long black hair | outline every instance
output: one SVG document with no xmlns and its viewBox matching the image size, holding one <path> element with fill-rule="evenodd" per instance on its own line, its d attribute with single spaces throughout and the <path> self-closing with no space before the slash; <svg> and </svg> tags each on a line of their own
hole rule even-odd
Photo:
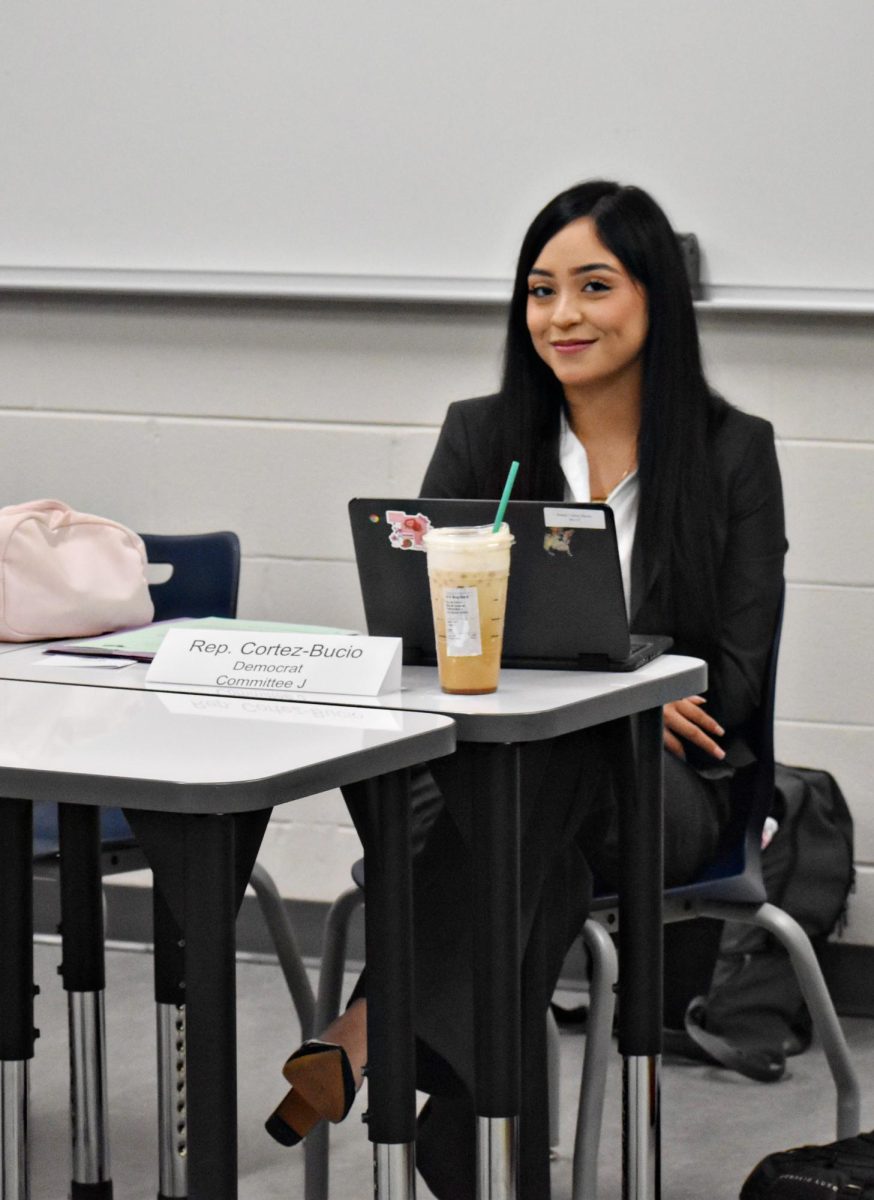
<svg viewBox="0 0 874 1200">
<path fill-rule="evenodd" d="M 709 448 L 711 430 L 724 406 L 708 387 L 703 371 L 691 291 L 676 235 L 659 205 L 642 189 L 601 180 L 584 182 L 558 195 L 534 218 L 521 247 L 510 308 L 501 389 L 506 402 L 505 457 L 518 457 L 522 465 L 515 493 L 519 498 L 543 498 L 554 475 L 560 412 L 565 402 L 561 384 L 536 352 L 526 322 L 530 271 L 545 244 L 571 221 L 590 217 L 602 242 L 646 291 L 649 325 L 643 352 L 642 410 L 638 446 L 640 501 L 637 532 L 647 577 L 658 575 L 664 625 L 684 644 L 704 653 L 713 643 L 715 615 L 718 611 L 712 535 L 713 518 L 720 498 L 714 494 Z"/>
</svg>

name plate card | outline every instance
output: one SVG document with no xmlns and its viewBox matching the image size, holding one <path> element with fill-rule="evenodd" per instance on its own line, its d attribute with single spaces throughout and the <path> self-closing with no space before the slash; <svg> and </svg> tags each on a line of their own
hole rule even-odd
<svg viewBox="0 0 874 1200">
<path fill-rule="evenodd" d="M 284 632 L 268 634 L 244 630 L 199 631 L 169 628 L 147 672 L 145 685 L 198 685 L 234 693 L 244 692 L 268 694 L 292 699 L 310 693 L 371 696 L 401 689 L 402 639 L 394 638 Z"/>
<path fill-rule="evenodd" d="M 544 510 L 544 523 L 546 527 L 555 528 L 606 529 L 606 519 L 603 511 L 592 509 L 570 509 L 554 506 L 546 506 Z"/>
</svg>

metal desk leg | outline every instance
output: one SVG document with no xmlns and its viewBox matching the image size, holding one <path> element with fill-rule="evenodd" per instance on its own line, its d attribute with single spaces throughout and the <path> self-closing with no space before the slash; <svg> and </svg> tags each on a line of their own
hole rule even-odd
<svg viewBox="0 0 874 1200">
<path fill-rule="evenodd" d="M 58 808 L 61 874 L 62 983 L 68 994 L 72 1160 L 71 1200 L 111 1200 L 113 1194 L 109 1154 L 104 1001 L 105 983 L 104 938 L 100 853 L 100 809 L 61 803 Z"/>
<path fill-rule="evenodd" d="M 520 1095 L 521 996 L 520 987 L 519 841 L 520 764 L 518 747 L 486 744 L 468 744 L 460 748 L 472 798 L 472 835 L 474 851 L 474 1011 L 477 1133 L 477 1200 L 515 1200 L 517 1192 L 518 1122 Z"/>
<path fill-rule="evenodd" d="M 237 1120 L 235 918 L 270 815 L 270 809 L 235 814 L 203 815 L 132 809 L 123 810 L 153 870 L 156 886 L 169 910 L 156 920 L 156 997 L 159 1002 L 159 1027 L 175 1049 L 179 1041 L 186 1052 L 171 1063 L 170 1093 L 176 1092 L 173 1114 L 166 1102 L 162 1108 L 162 1130 L 174 1120 L 172 1158 L 186 1158 L 189 1200 L 237 1200 Z M 179 1163 L 165 1160 L 170 1180 L 162 1176 L 162 1186 L 171 1186 L 174 1195 L 183 1184 Z M 187 1075 L 183 1082 L 174 1076 L 179 1061 Z M 177 1000 L 185 994 L 184 1021 Z M 185 1084 L 181 1101 L 178 1083 Z M 171 1011 L 162 1015 L 162 1003 Z"/>
<path fill-rule="evenodd" d="M 663 1017 L 662 1012 L 663 781 L 662 710 L 656 707 L 639 715 L 636 781 L 630 721 L 621 721 L 610 728 L 616 742 L 612 759 L 618 770 L 621 852 L 619 907 L 620 914 L 619 1049 L 623 1059 L 623 1200 L 659 1200 L 661 1184 L 660 1139 L 660 1066 Z"/>
<path fill-rule="evenodd" d="M 157 884 L 153 889 L 154 969 L 157 1035 L 159 1181 L 158 1200 L 177 1200 L 187 1196 L 187 1094 L 185 976 L 185 943 L 180 930 Z"/>
<path fill-rule="evenodd" d="M 0 1165 L 0 1195 L 6 1200 L 30 1200 L 28 1148 L 29 1088 L 29 1061 L 4 1061 L 0 1063 L 0 1124 L 2 1135 L 2 1161 Z"/>
<path fill-rule="evenodd" d="M 412 892 L 409 793 L 409 772 L 402 770 L 344 790 L 350 809 L 366 807 L 368 836 L 364 846 L 367 895 L 365 910 L 366 959 L 368 966 L 368 1134 L 374 1146 L 375 1193 L 377 1200 L 412 1200 L 415 1195 L 415 1049 L 412 1010 L 413 997 Z"/>
<path fill-rule="evenodd" d="M 183 1005 L 156 1004 L 158 1079 L 159 1200 L 176 1200 L 187 1196 L 187 1075 L 185 1057 L 186 1012 Z"/>
<path fill-rule="evenodd" d="M 0 925 L 0 1010 L 4 1014 L 0 1026 L 0 1196 L 5 1200 L 30 1200 L 29 1158 L 28 1153 L 29 1059 L 33 1057 L 35 1031 L 33 1027 L 33 972 L 32 811 L 30 802 L 0 799 L 0 911 L 4 915 Z"/>
<path fill-rule="evenodd" d="M 183 820 L 184 927 L 187 1026 L 188 1118 L 188 1194 L 191 1200 L 237 1200 L 237 1110 L 235 948 L 235 824 L 233 816 L 186 816 Z"/>
</svg>

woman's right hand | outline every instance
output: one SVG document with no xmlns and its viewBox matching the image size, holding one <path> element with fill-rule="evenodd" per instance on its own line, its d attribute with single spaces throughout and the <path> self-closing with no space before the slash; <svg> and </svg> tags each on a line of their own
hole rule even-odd
<svg viewBox="0 0 874 1200">
<path fill-rule="evenodd" d="M 686 755 L 681 739 L 692 743 L 720 761 L 725 757 L 725 752 L 710 735 L 720 736 L 724 735 L 724 729 L 702 707 L 705 703 L 705 698 L 701 696 L 691 696 L 663 705 L 663 738 L 665 747 L 678 757 L 685 760 Z"/>
</svg>

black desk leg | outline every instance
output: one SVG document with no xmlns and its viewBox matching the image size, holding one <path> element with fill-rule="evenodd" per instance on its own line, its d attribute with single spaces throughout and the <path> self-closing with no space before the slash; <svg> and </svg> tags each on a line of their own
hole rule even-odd
<svg viewBox="0 0 874 1200">
<path fill-rule="evenodd" d="M 358 828 L 367 832 L 364 841 L 366 889 L 365 923 L 368 1017 L 368 1135 L 374 1146 L 375 1193 L 378 1200 L 412 1200 L 415 1194 L 414 1149 L 416 1131 L 415 1098 L 415 1051 L 413 1021 L 413 940 L 409 786 L 409 771 L 398 771 L 343 790 Z"/>
<path fill-rule="evenodd" d="M 35 1032 L 33 1026 L 33 969 L 32 808 L 28 801 L 0 800 L 0 1000 L 0 1191 L 3 1200 L 30 1200 L 28 1143 L 29 1060 L 33 1057 Z"/>
<path fill-rule="evenodd" d="M 233 817 L 208 815 L 182 817 L 187 1034 L 188 1194 L 191 1200 L 237 1200 L 237 1094 L 235 990 L 235 823 Z"/>
<path fill-rule="evenodd" d="M 111 1200 L 113 1193 L 110 1168 L 106 1070 L 104 929 L 100 859 L 100 809 L 61 803 L 58 807 L 60 854 L 62 965 L 60 971 L 68 999 L 72 1157 L 71 1200 Z"/>
<path fill-rule="evenodd" d="M 623 1059 L 623 1200 L 660 1200 L 660 1065 L 662 1042 L 663 761 L 662 708 L 648 710 L 637 718 L 637 779 L 632 770 L 634 758 L 629 721 L 617 722 L 611 729 L 618 742 L 613 760 L 619 770 L 621 862 L 619 909 L 620 914 L 619 1049 Z"/>
<path fill-rule="evenodd" d="M 477 1133 L 477 1200 L 514 1200 L 517 1194 L 518 1118 L 520 1110 L 520 1054 L 521 1030 L 519 872 L 520 852 L 520 763 L 518 746 L 467 743 L 458 749 L 471 803 L 474 870 L 474 1012 Z"/>
</svg>

